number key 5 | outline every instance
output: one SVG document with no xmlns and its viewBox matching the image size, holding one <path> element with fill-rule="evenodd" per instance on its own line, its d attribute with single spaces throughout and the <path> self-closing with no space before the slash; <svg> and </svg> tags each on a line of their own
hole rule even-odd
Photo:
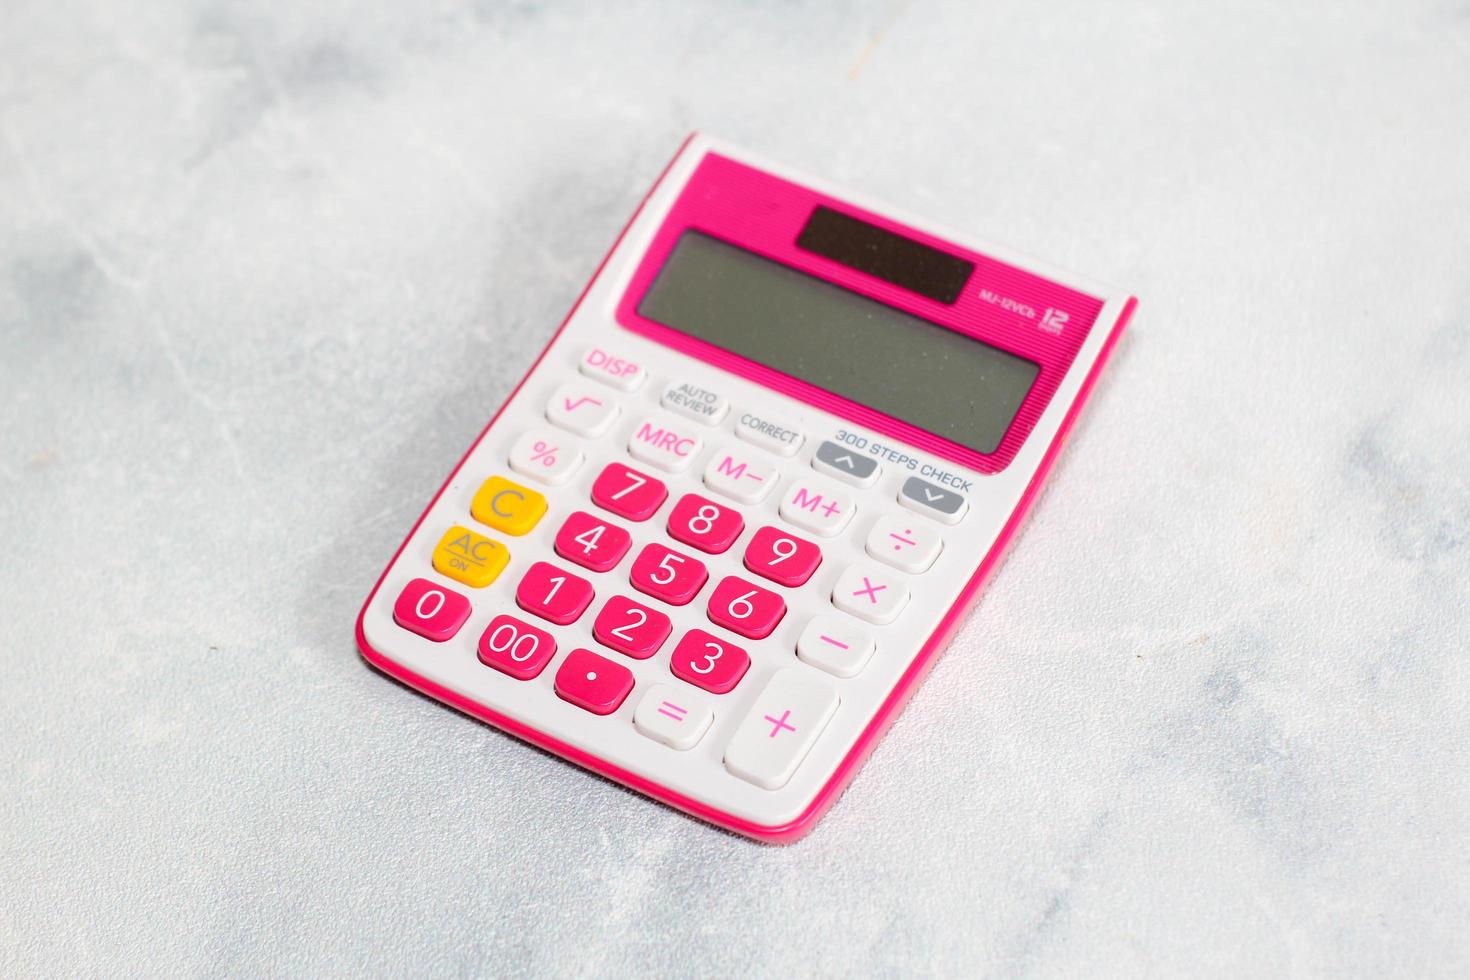
<svg viewBox="0 0 1470 980">
<path fill-rule="evenodd" d="M 750 667 L 750 658 L 742 648 L 698 629 L 692 629 L 681 638 L 672 655 L 670 665 L 671 671 L 675 676 L 715 694 L 722 694 L 734 689 Z"/>
<path fill-rule="evenodd" d="M 673 605 L 684 605 L 690 602 L 708 579 L 706 567 L 698 560 L 678 553 L 660 544 L 652 543 L 643 548 L 633 563 L 630 572 L 630 583 L 637 590 Z"/>
<path fill-rule="evenodd" d="M 691 493 L 682 497 L 670 513 L 667 529 L 671 537 L 712 555 L 727 551 L 743 530 L 744 521 L 738 512 Z"/>
<path fill-rule="evenodd" d="M 757 639 L 769 636 L 786 612 L 784 600 L 776 593 L 751 584 L 735 576 L 729 576 L 722 580 L 713 592 L 709 602 L 708 617 L 714 623 L 748 638 Z"/>
</svg>

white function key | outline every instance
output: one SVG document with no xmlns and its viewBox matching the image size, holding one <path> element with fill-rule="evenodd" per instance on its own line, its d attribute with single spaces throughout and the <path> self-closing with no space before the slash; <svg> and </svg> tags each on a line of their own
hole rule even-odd
<svg viewBox="0 0 1470 980">
<path fill-rule="evenodd" d="M 524 434 L 514 445 L 509 456 L 509 465 L 518 472 L 550 485 L 561 485 L 580 467 L 584 457 L 565 437 L 565 433 L 558 434 L 549 430 L 533 430 Z"/>
<path fill-rule="evenodd" d="M 929 569 L 942 551 L 943 543 L 938 531 L 925 523 L 910 517 L 890 515 L 879 519 L 867 537 L 866 548 L 868 555 L 899 570 L 913 574 L 923 573 Z"/>
<path fill-rule="evenodd" d="M 766 464 L 753 456 L 737 451 L 723 450 L 715 453 L 704 472 L 704 484 L 712 490 L 743 504 L 757 503 L 766 497 L 778 481 L 778 472 L 775 466 Z"/>
<path fill-rule="evenodd" d="M 625 392 L 634 391 L 644 383 L 648 372 L 639 364 L 614 352 L 609 352 L 597 346 L 587 350 L 579 365 L 580 372 L 586 376 Z"/>
<path fill-rule="evenodd" d="M 834 489 L 829 485 L 800 480 L 787 491 L 782 500 L 779 510 L 781 517 L 796 526 L 822 536 L 832 536 L 841 532 L 852 519 L 855 509 L 855 503 L 851 497 Z"/>
<path fill-rule="evenodd" d="M 583 437 L 594 438 L 605 434 L 619 414 L 619 407 L 602 389 L 584 382 L 564 384 L 555 391 L 547 405 L 545 413 L 548 420 L 559 427 Z"/>
<path fill-rule="evenodd" d="M 797 639 L 796 654 L 801 660 L 839 677 L 848 678 L 856 675 L 864 668 L 875 650 L 875 641 L 852 621 L 844 617 L 820 615 L 813 618 Z"/>
<path fill-rule="evenodd" d="M 837 608 L 872 623 L 880 625 L 892 622 L 907 604 L 909 597 L 907 585 L 889 570 L 865 564 L 852 565 L 844 571 L 833 588 L 832 601 Z"/>
<path fill-rule="evenodd" d="M 829 685 L 801 669 L 783 668 L 775 673 L 740 724 L 725 751 L 724 764 L 731 773 L 767 790 L 776 790 L 787 784 L 838 708 L 839 698 Z"/>
<path fill-rule="evenodd" d="M 678 751 L 686 751 L 698 743 L 712 723 L 714 715 L 710 709 L 698 704 L 683 691 L 666 684 L 655 684 L 648 688 L 635 710 L 633 720 L 639 732 Z"/>
<path fill-rule="evenodd" d="M 691 433 L 652 419 L 644 419 L 629 438 L 628 451 L 634 458 L 669 472 L 681 472 L 689 466 L 702 448 L 702 441 Z"/>
<path fill-rule="evenodd" d="M 946 524 L 956 524 L 964 517 L 968 509 L 968 502 L 961 494 L 916 477 L 908 477 L 899 491 L 898 500 L 903 506 L 936 519 Z"/>
<path fill-rule="evenodd" d="M 872 486 L 881 472 L 876 460 L 849 447 L 827 440 L 818 446 L 811 461 L 812 467 L 818 471 L 864 488 Z"/>
<path fill-rule="evenodd" d="M 735 423 L 736 435 L 755 445 L 783 456 L 793 456 L 804 442 L 804 435 L 789 423 L 779 419 L 774 419 L 761 413 L 747 411 L 738 414 Z"/>
<path fill-rule="evenodd" d="M 714 425 L 722 421 L 729 410 L 730 404 L 727 398 L 714 391 L 695 384 L 675 382 L 669 385 L 661 395 L 661 403 L 665 408 L 705 425 Z"/>
</svg>

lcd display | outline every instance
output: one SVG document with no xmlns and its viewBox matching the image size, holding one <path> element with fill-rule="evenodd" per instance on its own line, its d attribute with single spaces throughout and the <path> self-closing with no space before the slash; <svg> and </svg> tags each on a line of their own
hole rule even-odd
<svg viewBox="0 0 1470 980">
<path fill-rule="evenodd" d="M 685 231 L 638 305 L 638 313 L 649 320 L 886 414 L 982 454 L 994 453 L 1040 370 L 1032 362 L 697 231 Z"/>
</svg>

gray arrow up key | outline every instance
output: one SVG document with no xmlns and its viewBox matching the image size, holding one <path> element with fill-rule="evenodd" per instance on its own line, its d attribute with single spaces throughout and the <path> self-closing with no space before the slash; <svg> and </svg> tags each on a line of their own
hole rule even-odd
<svg viewBox="0 0 1470 980">
<path fill-rule="evenodd" d="M 879 468 L 876 461 L 849 448 L 830 441 L 825 441 L 818 446 L 812 461 L 812 467 L 818 471 L 861 487 L 871 486 L 877 478 Z"/>
<path fill-rule="evenodd" d="M 968 508 L 965 498 L 959 494 L 916 477 L 909 477 L 903 484 L 899 494 L 899 502 L 910 509 L 927 515 L 947 524 L 956 524 L 965 514 Z"/>
</svg>

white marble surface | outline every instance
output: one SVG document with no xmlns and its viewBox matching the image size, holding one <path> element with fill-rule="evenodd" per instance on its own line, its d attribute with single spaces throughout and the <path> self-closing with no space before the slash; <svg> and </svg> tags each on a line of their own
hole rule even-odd
<svg viewBox="0 0 1470 980">
<path fill-rule="evenodd" d="M 1172 975 L 1466 975 L 1470 968 L 1470 16 L 1464 3 L 818 3 L 282 4 L 9 0 L 0 24 L 0 974 L 272 973 Z M 1141 310 L 1009 564 L 851 790 L 810 838 L 788 850 L 749 845 L 596 779 L 388 682 L 358 660 L 351 629 L 359 602 L 432 491 L 536 353 L 679 138 L 694 127 L 1137 292 Z"/>
</svg>

